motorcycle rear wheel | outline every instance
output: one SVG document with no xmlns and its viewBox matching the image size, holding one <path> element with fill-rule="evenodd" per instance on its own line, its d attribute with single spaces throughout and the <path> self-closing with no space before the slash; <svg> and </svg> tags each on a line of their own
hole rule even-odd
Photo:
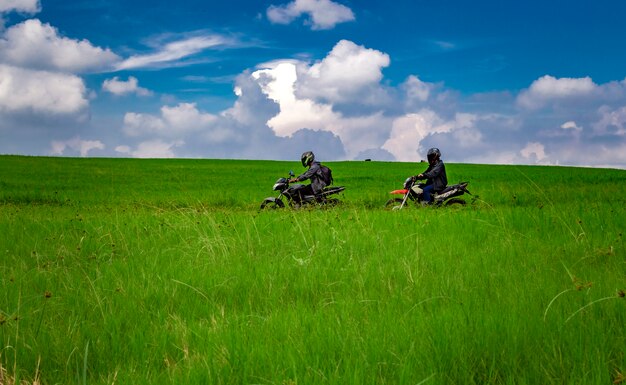
<svg viewBox="0 0 626 385">
<path fill-rule="evenodd" d="M 447 200 L 444 205 L 447 206 L 456 206 L 465 205 L 466 203 L 466 201 L 462 199 L 457 199 L 455 198 Z"/>
<path fill-rule="evenodd" d="M 276 199 L 266 198 L 262 203 L 260 207 L 261 210 L 266 209 L 271 209 L 269 210 L 284 208 L 284 204 L 280 199 Z"/>
</svg>

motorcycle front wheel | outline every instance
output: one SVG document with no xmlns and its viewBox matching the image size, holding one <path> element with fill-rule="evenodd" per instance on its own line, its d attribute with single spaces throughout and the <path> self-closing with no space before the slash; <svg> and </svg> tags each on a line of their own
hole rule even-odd
<svg viewBox="0 0 626 385">
<path fill-rule="evenodd" d="M 266 209 L 277 209 L 284 208 L 284 203 L 279 199 L 270 198 L 266 198 L 262 203 L 260 207 L 261 210 Z"/>
<path fill-rule="evenodd" d="M 395 209 L 399 208 L 403 201 L 403 199 L 401 198 L 391 198 L 393 199 L 389 199 L 385 204 L 385 208 L 390 209 Z"/>
</svg>

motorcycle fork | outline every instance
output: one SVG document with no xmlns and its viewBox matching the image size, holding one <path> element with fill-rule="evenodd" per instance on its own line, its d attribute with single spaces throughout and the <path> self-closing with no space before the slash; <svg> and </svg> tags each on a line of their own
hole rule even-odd
<svg viewBox="0 0 626 385">
<path fill-rule="evenodd" d="M 289 196 L 284 194 L 281 191 L 276 199 L 279 200 L 283 201 L 281 200 L 283 199 L 281 198 L 286 197 L 287 202 L 289 202 L 290 201 Z"/>
<path fill-rule="evenodd" d="M 400 209 L 402 209 L 405 205 L 411 193 L 411 189 L 409 189 L 405 194 L 402 202 L 400 206 Z"/>
</svg>

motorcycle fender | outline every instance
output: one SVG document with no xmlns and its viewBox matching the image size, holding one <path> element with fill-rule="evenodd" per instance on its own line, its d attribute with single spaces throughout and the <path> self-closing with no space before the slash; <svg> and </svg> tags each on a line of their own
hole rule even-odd
<svg viewBox="0 0 626 385">
<path fill-rule="evenodd" d="M 392 194 L 396 194 L 403 195 L 407 193 L 409 191 L 405 189 L 400 189 L 398 190 L 394 190 L 389 193 Z"/>
</svg>

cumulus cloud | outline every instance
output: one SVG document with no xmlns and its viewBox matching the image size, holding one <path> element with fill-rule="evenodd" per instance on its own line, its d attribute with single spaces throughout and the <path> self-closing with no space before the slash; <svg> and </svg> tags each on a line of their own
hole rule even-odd
<svg viewBox="0 0 626 385">
<path fill-rule="evenodd" d="M 517 102 L 522 108 L 533 109 L 540 108 L 551 102 L 565 99 L 588 96 L 597 89 L 597 85 L 589 77 L 581 78 L 557 78 L 547 75 L 533 82 L 527 90 L 522 91 L 518 97 Z"/>
<path fill-rule="evenodd" d="M 206 129 L 210 127 L 211 123 L 215 121 L 216 117 L 211 114 L 200 112 L 197 108 L 195 103 L 181 103 L 174 107 L 164 106 L 161 109 L 161 115 L 157 116 L 130 112 L 125 114 L 123 131 L 127 135 L 132 137 L 147 136 L 155 136 L 167 138 L 181 138 L 191 132 Z"/>
<path fill-rule="evenodd" d="M 433 88 L 433 85 L 422 81 L 418 77 L 414 75 L 410 75 L 407 79 L 402 86 L 406 95 L 407 103 L 411 103 L 413 101 L 422 102 L 426 102 L 429 98 Z"/>
<path fill-rule="evenodd" d="M 44 71 L 29 70 L 0 64 L 0 111 L 11 112 L 29 112 L 41 114 L 79 114 L 88 106 L 87 91 L 82 79 L 74 75 Z"/>
<path fill-rule="evenodd" d="M 539 163 L 547 158 L 545 151 L 545 146 L 538 142 L 530 142 L 519 152 L 523 157 L 535 163 Z"/>
<path fill-rule="evenodd" d="M 160 139 L 141 141 L 134 149 L 127 145 L 120 145 L 115 147 L 115 151 L 120 155 L 138 158 L 174 158 L 178 156 L 175 152 L 175 148 L 185 145 L 183 141 L 172 141 L 168 142 Z"/>
<path fill-rule="evenodd" d="M 95 150 L 104 150 L 104 144 L 98 140 L 82 140 L 77 134 L 89 120 L 89 103 L 91 96 L 85 82 L 79 74 L 106 68 L 118 58 L 111 51 L 95 47 L 86 40 L 78 41 L 61 36 L 55 28 L 36 19 L 30 19 L 0 31 L 0 127 L 0 132 L 9 139 L 0 144 L 0 151 L 45 155 L 77 154 L 81 156 L 88 156 Z M 6 9 L 33 13 L 39 10 L 39 2 L 16 1 L 0 3 Z"/>
<path fill-rule="evenodd" d="M 152 92 L 145 88 L 139 87 L 137 78 L 130 76 L 127 81 L 119 80 L 118 76 L 104 81 L 102 87 L 103 90 L 111 93 L 117 95 L 136 94 L 140 96 L 148 96 L 152 94 Z"/>
<path fill-rule="evenodd" d="M 76 73 L 106 69 L 119 60 L 118 56 L 109 50 L 94 46 L 87 40 L 80 41 L 60 36 L 56 28 L 37 19 L 29 19 L 6 30 L 0 41 L 0 61 L 15 66 L 32 69 Z"/>
<path fill-rule="evenodd" d="M 167 128 L 162 118 L 148 114 L 144 114 L 132 112 L 127 112 L 124 116 L 123 132 L 128 136 L 135 137 L 146 135 L 155 135 L 162 136 L 167 134 L 166 128 Z"/>
<path fill-rule="evenodd" d="M 119 145 L 115 147 L 115 151 L 119 153 L 124 154 L 126 155 L 131 154 L 131 150 L 130 146 L 126 145 Z"/>
<path fill-rule="evenodd" d="M 621 137 L 626 137 L 626 106 L 614 110 L 607 106 L 604 106 L 600 108 L 599 112 L 601 116 L 600 120 L 593 125 L 594 132 L 598 135 L 609 135 Z"/>
<path fill-rule="evenodd" d="M 297 92 L 300 97 L 337 103 L 359 99 L 366 103 L 378 103 L 386 97 L 380 87 L 380 82 L 383 77 L 382 69 L 389 66 L 390 60 L 388 55 L 377 50 L 366 48 L 347 40 L 340 40 L 324 59 L 310 66 L 299 66 L 299 80 L 297 84 Z"/>
<path fill-rule="evenodd" d="M 124 131 L 129 139 L 137 142 L 118 146 L 116 152 L 131 156 L 200 156 L 263 159 L 296 159 L 304 149 L 312 149 L 324 159 L 359 159 L 370 158 L 382 160 L 420 161 L 429 147 L 440 147 L 445 161 L 474 163 L 591 165 L 609 167 L 626 167 L 623 136 L 626 125 L 626 98 L 620 97 L 622 84 L 617 82 L 593 86 L 591 93 L 575 87 L 543 92 L 545 102 L 539 116 L 536 109 L 518 108 L 519 95 L 497 93 L 471 96 L 468 100 L 439 84 L 426 83 L 414 76 L 387 94 L 391 98 L 395 98 L 394 109 L 383 103 L 373 108 L 364 105 L 362 98 L 329 92 L 330 97 L 301 92 L 311 73 L 311 68 L 321 63 L 330 63 L 329 56 L 311 64 L 296 60 L 279 60 L 261 65 L 254 71 L 239 76 L 233 89 L 237 98 L 234 106 L 215 115 L 204 112 L 192 103 L 164 106 L 158 114 L 126 113 Z M 375 70 L 363 71 L 371 76 L 347 78 L 345 87 L 357 89 L 380 87 L 381 79 L 376 74 Z M 576 105 L 558 104 L 569 98 L 582 98 L 586 103 Z M 320 71 L 320 84 L 324 84 L 331 71 Z M 347 51 L 346 57 L 358 56 L 365 48 Z M 542 83 L 541 78 L 532 84 Z"/>
<path fill-rule="evenodd" d="M 65 152 L 68 150 L 79 153 L 82 158 L 88 156 L 90 151 L 97 149 L 103 150 L 105 146 L 101 141 L 97 140 L 83 140 L 79 137 L 75 137 L 65 141 L 52 141 L 51 146 L 50 155 L 69 155 Z"/>
<path fill-rule="evenodd" d="M 28 13 L 38 13 L 41 9 L 39 0 L 0 0 L 0 13 L 14 11 Z"/>
<path fill-rule="evenodd" d="M 308 15 L 309 19 L 306 23 L 310 25 L 313 30 L 324 30 L 334 28 L 337 24 L 355 20 L 355 17 L 351 9 L 341 4 L 328 0 L 295 0 L 283 6 L 270 6 L 267 10 L 267 16 L 270 21 L 277 24 L 288 24 L 303 15 Z"/>
<path fill-rule="evenodd" d="M 450 129 L 441 123 L 443 123 L 435 112 L 427 110 L 425 110 L 420 113 L 412 113 L 398 118 L 394 120 L 390 136 L 381 148 L 394 155 L 395 159 L 402 161 L 419 161 L 418 147 L 422 139 L 428 134 L 439 131 L 444 132 Z"/>
<path fill-rule="evenodd" d="M 313 62 L 292 59 L 269 61 L 239 75 L 233 88 L 237 98 L 232 108 L 211 115 L 192 103 L 165 106 L 155 114 L 128 112 L 125 117 L 123 130 L 130 143 L 119 145 L 115 151 L 131 156 L 199 156 L 264 159 L 296 159 L 304 149 L 312 149 L 324 159 L 365 159 L 420 161 L 429 147 L 440 147 L 445 161 L 474 163 L 591 165 L 626 168 L 624 136 L 626 132 L 626 82 L 594 83 L 590 78 L 560 79 L 549 76 L 540 77 L 519 94 L 501 92 L 464 96 L 440 83 L 427 83 L 412 74 L 396 88 L 385 85 L 383 71 L 391 62 L 385 53 L 341 40 L 325 56 Z M 370 99 L 363 95 L 377 95 Z"/>
<path fill-rule="evenodd" d="M 395 159 L 402 161 L 418 161 L 424 158 L 423 153 L 425 152 L 421 142 L 428 136 L 440 133 L 450 133 L 457 129 L 472 128 L 474 123 L 475 117 L 469 114 L 457 114 L 454 120 L 446 120 L 442 118 L 433 111 L 425 109 L 417 113 L 411 113 L 400 117 L 394 120 L 389 139 L 383 144 L 381 148 L 394 155 Z M 480 134 L 476 132 L 467 131 L 463 135 L 472 142 L 480 140 Z"/>
<path fill-rule="evenodd" d="M 160 151 L 147 151 L 151 149 L 160 150 L 161 156 L 227 158 L 260 159 L 298 159 L 303 148 L 313 149 L 321 159 L 341 159 L 345 157 L 344 146 L 339 137 L 332 132 L 301 128 L 290 136 L 278 136 L 266 123 L 279 112 L 278 105 L 263 92 L 259 83 L 250 73 L 245 73 L 237 77 L 235 91 L 238 98 L 233 106 L 215 115 L 202 111 L 194 104 L 182 103 L 176 106 L 163 106 L 159 114 L 126 113 L 123 131 L 126 135 L 126 143 L 118 143 L 114 148 L 118 155 L 152 157 Z"/>
<path fill-rule="evenodd" d="M 269 120 L 268 125 L 273 128 L 276 135 L 281 136 L 290 136 L 300 129 L 307 128 L 318 130 L 323 130 L 327 123 L 338 120 L 339 116 L 332 109 L 329 105 L 318 104 L 308 99 L 301 100 L 295 97 L 295 86 L 297 79 L 296 67 L 293 63 L 285 62 L 277 65 L 271 69 L 258 70 L 252 74 L 253 78 L 259 81 L 261 88 L 268 98 L 275 101 L 280 107 L 280 113 Z"/>
<path fill-rule="evenodd" d="M 130 155 L 137 158 L 172 158 L 176 157 L 174 150 L 175 147 L 183 146 L 184 142 L 180 141 L 168 142 L 158 139 L 153 140 L 142 142 L 138 145 L 136 149 L 130 151 Z"/>
<path fill-rule="evenodd" d="M 499 94 L 472 95 L 469 101 L 440 84 L 426 83 L 413 74 L 395 90 L 384 88 L 382 69 L 390 64 L 387 54 L 343 40 L 336 44 L 326 57 L 311 64 L 293 59 L 266 63 L 250 76 L 266 97 L 277 105 L 278 111 L 265 121 L 275 135 L 281 138 L 292 138 L 304 130 L 331 133 L 341 140 L 348 160 L 368 154 L 405 161 L 419 161 L 430 146 L 443 147 L 449 160 L 488 163 L 512 163 L 572 164 L 576 157 L 565 151 L 556 151 L 561 146 L 577 147 L 581 145 L 582 126 L 599 113 L 557 103 L 594 100 L 591 104 L 622 100 L 619 84 L 597 85 L 590 79 L 558 79 L 547 76 L 538 79 L 519 95 Z M 605 118 L 595 125 L 597 131 L 620 133 L 622 119 L 619 108 L 611 110 L 605 108 L 602 113 Z M 560 130 L 561 135 L 550 135 L 547 143 L 539 142 L 546 132 Z M 530 108 L 515 108 L 532 96 L 533 104 L 527 103 Z M 364 95 L 377 94 L 385 96 L 373 98 L 369 106 Z M 537 122 L 535 110 L 543 107 L 541 120 Z M 396 99 L 386 104 L 385 98 Z"/>
<path fill-rule="evenodd" d="M 311 73 L 319 73 L 319 67 L 311 66 L 317 68 L 312 72 L 308 68 L 307 63 L 289 61 L 271 63 L 270 68 L 260 69 L 253 73 L 252 77 L 259 85 L 263 93 L 270 99 L 277 103 L 279 107 L 279 112 L 267 121 L 267 125 L 273 130 L 274 134 L 283 137 L 289 137 L 302 129 L 310 129 L 316 131 L 328 131 L 339 137 L 344 144 L 348 157 L 354 157 L 361 152 L 374 146 L 379 146 L 384 141 L 385 131 L 379 128 L 390 127 L 385 117 L 379 112 L 367 113 L 352 117 L 347 117 L 333 109 L 333 104 L 322 101 L 313 100 L 313 92 L 296 92 L 304 88 L 312 88 L 309 81 Z M 347 91 L 359 89 L 365 85 L 375 84 L 376 75 L 365 80 L 360 76 L 343 75 L 343 85 Z M 356 49 L 338 50 L 346 53 L 345 58 L 349 63 L 352 54 L 357 56 L 365 49 L 348 42 L 340 42 L 339 46 L 345 46 L 356 47 Z M 322 84 L 331 84 L 325 79 L 326 75 L 331 76 L 337 81 L 338 77 L 334 71 L 327 71 L 323 70 L 319 79 Z M 341 93 L 328 91 L 328 99 L 344 100 Z M 356 61 L 351 71 L 359 72 L 358 66 L 361 61 Z M 350 69 L 347 65 L 343 69 Z M 309 95 L 308 99 L 302 95 Z M 307 84 L 302 87 L 301 83 Z"/>
</svg>

